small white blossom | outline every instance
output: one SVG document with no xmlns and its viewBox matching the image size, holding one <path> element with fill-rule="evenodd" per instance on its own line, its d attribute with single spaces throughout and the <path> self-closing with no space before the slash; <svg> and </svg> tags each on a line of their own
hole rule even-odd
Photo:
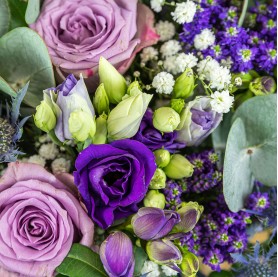
<svg viewBox="0 0 278 277">
<path fill-rule="evenodd" d="M 141 271 L 141 275 L 147 274 L 147 277 L 159 277 L 160 275 L 159 266 L 155 263 L 151 261 L 145 261 L 143 267 Z"/>
<path fill-rule="evenodd" d="M 63 173 L 68 173 L 70 170 L 70 161 L 65 159 L 66 158 L 61 157 L 56 159 L 51 163 L 51 167 L 52 171 L 54 174 Z"/>
<path fill-rule="evenodd" d="M 221 92 L 217 91 L 215 91 L 211 96 L 212 99 L 210 103 L 211 103 L 212 110 L 216 111 L 218 113 L 225 113 L 229 112 L 231 107 L 232 107 L 234 101 L 234 97 L 230 95 L 229 91 L 227 90 L 225 90 Z"/>
<path fill-rule="evenodd" d="M 197 57 L 196 57 L 191 53 L 187 54 L 183 53 L 180 53 L 176 58 L 176 64 L 179 69 L 179 71 L 180 73 L 185 71 L 186 68 L 192 68 L 196 66 L 198 61 Z"/>
<path fill-rule="evenodd" d="M 223 89 L 230 84 L 231 80 L 231 74 L 228 68 L 222 66 L 218 66 L 220 67 L 216 68 L 210 72 L 210 76 L 211 88 L 215 88 L 219 90 L 221 90 Z"/>
<path fill-rule="evenodd" d="M 192 22 L 196 12 L 197 5 L 193 2 L 189 0 L 187 2 L 179 3 L 176 4 L 176 10 L 170 14 L 173 16 L 173 20 L 180 24 Z"/>
<path fill-rule="evenodd" d="M 209 46 L 213 45 L 215 41 L 215 37 L 214 33 L 211 30 L 207 29 L 203 29 L 201 33 L 195 36 L 194 41 L 194 47 L 199 50 L 204 50 L 208 48 Z"/>
<path fill-rule="evenodd" d="M 169 40 L 162 45 L 160 49 L 160 52 L 164 58 L 170 56 L 172 56 L 178 53 L 182 48 L 179 42 L 180 41 L 174 40 Z"/>
<path fill-rule="evenodd" d="M 57 147 L 54 143 L 47 143 L 49 144 L 44 144 L 40 147 L 39 151 L 39 155 L 45 159 L 48 160 L 54 160 L 57 156 L 59 153 L 59 151 Z"/>
<path fill-rule="evenodd" d="M 50 142 L 51 141 L 50 137 L 46 134 L 41 136 L 38 138 L 38 139 L 41 144 L 43 143 Z"/>
<path fill-rule="evenodd" d="M 179 273 L 178 272 L 170 268 L 169 266 L 163 265 L 161 268 L 163 272 L 166 276 L 175 276 Z"/>
<path fill-rule="evenodd" d="M 150 1 L 151 7 L 155 12 L 160 12 L 162 9 L 163 3 L 164 5 L 164 0 L 152 0 Z"/>
<path fill-rule="evenodd" d="M 221 59 L 221 62 L 220 62 L 222 66 L 227 67 L 229 69 L 231 69 L 233 62 L 231 58 L 232 57 L 228 57 L 225 59 Z"/>
<path fill-rule="evenodd" d="M 161 93 L 167 94 L 171 94 L 173 87 L 175 83 L 173 76 L 173 75 L 166 72 L 160 72 L 155 76 L 153 80 L 152 85 L 156 90 L 158 93 L 163 94 Z"/>
<path fill-rule="evenodd" d="M 198 75 L 201 80 L 208 79 L 206 80 L 210 81 L 210 72 L 216 68 L 219 68 L 219 64 L 216 60 L 212 59 L 204 59 L 198 63 L 197 68 Z"/>
<path fill-rule="evenodd" d="M 28 162 L 31 163 L 37 164 L 42 166 L 43 167 L 45 166 L 46 162 L 46 160 L 42 157 L 38 155 L 32 155 L 34 156 L 30 156 L 28 159 Z"/>
<path fill-rule="evenodd" d="M 141 59 L 142 62 L 145 63 L 151 60 L 153 60 L 157 59 L 158 53 L 157 49 L 154 49 L 156 48 L 149 46 L 151 47 L 148 47 L 144 48 L 140 55 Z"/>
<path fill-rule="evenodd" d="M 176 75 L 176 74 L 180 73 L 178 66 L 177 68 L 176 60 L 177 62 L 176 56 L 172 56 L 168 57 L 164 60 L 163 65 L 164 69 L 169 73 Z"/>
<path fill-rule="evenodd" d="M 165 41 L 169 40 L 173 38 L 176 32 L 174 24 L 168 21 L 159 21 L 155 26 L 156 31 L 159 36 L 160 36 L 159 41 Z"/>
</svg>

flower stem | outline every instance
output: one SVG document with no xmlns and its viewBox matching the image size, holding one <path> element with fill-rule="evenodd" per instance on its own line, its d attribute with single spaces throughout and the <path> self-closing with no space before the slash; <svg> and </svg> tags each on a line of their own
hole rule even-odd
<svg viewBox="0 0 278 277">
<path fill-rule="evenodd" d="M 248 6 L 248 2 L 249 2 L 248 0 L 244 0 L 241 14 L 238 22 L 238 26 L 241 27 L 243 24 L 246 14 Z"/>
</svg>

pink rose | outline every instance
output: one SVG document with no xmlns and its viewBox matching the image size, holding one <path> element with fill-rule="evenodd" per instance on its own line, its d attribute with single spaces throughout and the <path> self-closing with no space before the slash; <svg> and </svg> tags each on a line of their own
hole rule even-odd
<svg viewBox="0 0 278 277">
<path fill-rule="evenodd" d="M 39 17 L 35 23 L 31 25 L 42 37 L 47 44 L 52 61 L 60 75 L 65 75 L 72 73 L 78 76 L 81 72 L 85 78 L 94 75 L 97 71 L 99 59 L 102 55 L 111 63 L 123 74 L 128 68 L 136 55 L 142 48 L 156 43 L 159 37 L 155 32 L 153 26 L 154 20 L 154 16 L 151 10 L 146 6 L 137 2 L 137 0 L 45 0 Z"/>
<path fill-rule="evenodd" d="M 5 272 L 10 271 L 18 274 L 6 273 L 2 276 L 48 276 L 53 276 L 56 267 L 61 263 L 68 253 L 73 243 L 78 242 L 89 247 L 91 246 L 93 241 L 94 225 L 73 194 L 74 193 L 69 186 L 73 186 L 73 180 L 71 175 L 67 174 L 63 174 L 56 177 L 38 165 L 25 163 L 11 163 L 6 171 L 0 180 L 0 272 Z"/>
</svg>

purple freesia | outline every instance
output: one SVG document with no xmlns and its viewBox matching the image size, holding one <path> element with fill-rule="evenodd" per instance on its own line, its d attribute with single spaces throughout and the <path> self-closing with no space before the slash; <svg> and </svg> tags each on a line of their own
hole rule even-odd
<svg viewBox="0 0 278 277">
<path fill-rule="evenodd" d="M 172 230 L 173 226 L 180 222 L 180 218 L 179 214 L 173 211 L 163 210 L 158 208 L 150 207 L 142 207 L 132 219 L 132 226 L 135 234 L 140 238 L 146 240 L 153 240 L 161 238 L 168 234 Z"/>
<path fill-rule="evenodd" d="M 133 248 L 132 243 L 128 236 L 122 232 L 116 231 L 108 236 L 106 240 L 101 244 L 100 251 L 100 257 L 104 267 L 109 276 L 110 277 L 132 277 L 134 269 L 135 263 L 133 252 Z"/>
<path fill-rule="evenodd" d="M 153 119 L 152 121 L 153 114 L 152 110 L 149 108 L 146 112 L 144 116 L 140 125 L 140 127 L 137 133 L 133 138 L 133 139 L 141 142 L 145 145 L 151 150 L 153 151 L 162 148 L 166 149 L 170 152 L 172 153 L 177 151 L 177 150 L 185 147 L 185 144 L 176 140 L 177 136 L 177 131 L 162 134 L 159 130 L 155 129 L 153 125 Z"/>
<path fill-rule="evenodd" d="M 76 171 L 74 172 L 75 182 L 83 198 L 89 213 L 95 222 L 104 229 L 108 228 L 115 220 L 120 219 L 137 212 L 138 208 L 137 204 L 143 199 L 147 191 L 151 179 L 156 169 L 154 155 L 146 146 L 139 142 L 128 139 L 113 141 L 111 144 L 95 145 L 91 145 L 80 153 L 75 163 Z"/>
</svg>

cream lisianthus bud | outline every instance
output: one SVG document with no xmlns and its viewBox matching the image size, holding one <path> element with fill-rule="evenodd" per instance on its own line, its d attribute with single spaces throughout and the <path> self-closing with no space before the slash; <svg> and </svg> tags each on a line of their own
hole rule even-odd
<svg viewBox="0 0 278 277">
<path fill-rule="evenodd" d="M 153 118 L 153 124 L 156 129 L 162 132 L 173 132 L 178 126 L 180 122 L 180 117 L 178 113 L 173 109 L 169 107 L 162 107 L 156 110 L 155 110 Z"/>
<path fill-rule="evenodd" d="M 115 104 L 119 103 L 122 99 L 126 92 L 127 88 L 126 82 L 123 76 L 118 72 L 114 66 L 107 61 L 104 57 L 100 57 L 99 64 L 99 70 L 100 82 L 104 84 L 104 87 L 110 102 L 114 104 Z"/>
<path fill-rule="evenodd" d="M 105 144 L 107 141 L 107 115 L 103 113 L 103 114 L 99 116 L 96 120 L 96 131 L 95 135 L 93 139 L 93 144 Z"/>
<path fill-rule="evenodd" d="M 93 101 L 94 106 L 98 114 L 100 115 L 103 113 L 109 114 L 109 100 L 107 94 L 105 90 L 104 85 L 102 82 L 98 87 L 95 93 L 95 95 Z"/>
<path fill-rule="evenodd" d="M 195 83 L 193 72 L 194 71 L 190 68 L 187 68 L 176 80 L 175 82 L 173 94 L 173 98 L 182 98 L 184 99 L 189 97 L 192 96 L 195 85 L 194 83 Z"/>
<path fill-rule="evenodd" d="M 92 139 L 94 137 L 96 130 L 96 124 L 94 118 L 90 113 L 80 110 L 76 110 L 71 113 L 69 119 L 69 130 L 73 138 L 78 142 L 83 142 L 87 140 L 88 138 Z"/>
<path fill-rule="evenodd" d="M 152 95 L 143 93 L 137 88 L 133 88 L 130 93 L 130 96 L 126 95 L 126 96 L 110 113 L 108 117 L 107 123 L 108 133 L 108 140 L 116 140 L 133 137 L 137 132 L 139 128 L 142 119 L 147 109 L 148 105 L 152 98 Z"/>
<path fill-rule="evenodd" d="M 56 117 L 51 107 L 47 102 L 48 101 L 45 100 L 41 101 L 40 105 L 36 107 L 36 112 L 34 118 L 35 125 L 40 129 L 46 132 L 48 132 L 55 128 L 56 124 Z"/>
</svg>

